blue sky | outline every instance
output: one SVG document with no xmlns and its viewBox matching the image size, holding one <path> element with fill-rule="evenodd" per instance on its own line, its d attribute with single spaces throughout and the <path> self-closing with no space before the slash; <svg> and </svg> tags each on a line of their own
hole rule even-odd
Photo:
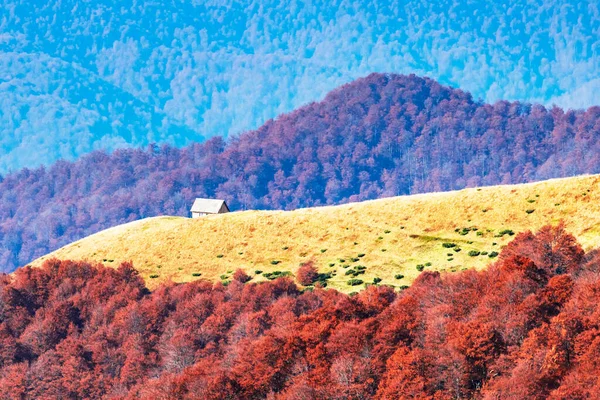
<svg viewBox="0 0 600 400">
<path fill-rule="evenodd" d="M 0 172 L 50 163 L 60 158 L 73 159 L 95 149 L 146 145 L 152 141 L 182 145 L 216 135 L 229 136 L 258 127 L 268 119 L 320 98 L 337 86 L 373 72 L 416 73 L 471 92 L 474 97 L 491 103 L 500 99 L 528 101 L 571 108 L 583 108 L 600 103 L 600 12 L 596 2 L 522 1 L 506 5 L 501 2 L 457 1 L 358 2 L 344 1 L 285 2 L 277 1 L 106 1 L 3 1 L 0 13 Z"/>
</svg>

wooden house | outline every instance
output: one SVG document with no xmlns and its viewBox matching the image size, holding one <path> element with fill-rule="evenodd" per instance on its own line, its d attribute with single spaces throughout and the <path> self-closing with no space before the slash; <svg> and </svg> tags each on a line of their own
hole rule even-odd
<svg viewBox="0 0 600 400">
<path fill-rule="evenodd" d="M 208 215 L 213 214 L 219 214 L 226 213 L 230 212 L 229 208 L 224 200 L 214 199 L 196 198 L 192 206 L 191 211 L 192 218 L 197 218 Z"/>
</svg>

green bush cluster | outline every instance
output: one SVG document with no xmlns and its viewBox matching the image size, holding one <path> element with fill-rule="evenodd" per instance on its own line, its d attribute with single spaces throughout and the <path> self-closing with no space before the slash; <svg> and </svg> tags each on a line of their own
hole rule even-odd
<svg viewBox="0 0 600 400">
<path fill-rule="evenodd" d="M 366 267 L 364 266 L 359 265 L 352 269 L 347 270 L 345 273 L 346 276 L 350 275 L 354 277 L 365 273 Z"/>
<path fill-rule="evenodd" d="M 198 277 L 202 275 L 202 274 L 198 272 L 195 272 L 193 273 L 192 274 L 193 277 Z"/>
<path fill-rule="evenodd" d="M 396 274 L 394 277 L 399 280 L 399 279 L 403 279 L 404 277 L 404 275 L 402 274 Z"/>
<path fill-rule="evenodd" d="M 318 282 L 325 283 L 326 286 L 326 281 L 336 274 L 333 272 L 328 272 L 326 273 L 319 273 L 317 276 L 315 281 Z"/>
<path fill-rule="evenodd" d="M 425 266 L 422 264 L 418 264 L 416 267 L 416 269 L 420 272 L 424 270 Z"/>
<path fill-rule="evenodd" d="M 289 271 L 273 271 L 275 272 L 268 273 L 264 273 L 263 276 L 268 279 L 271 280 L 273 280 L 277 278 L 287 276 L 291 276 L 291 272 Z"/>
<path fill-rule="evenodd" d="M 503 237 L 505 235 L 513 236 L 515 234 L 514 231 L 513 231 L 509 229 L 503 229 L 505 230 L 501 230 L 496 236 L 497 237 Z"/>
<path fill-rule="evenodd" d="M 462 228 L 456 228 L 455 231 L 456 232 L 463 236 L 468 234 L 468 233 L 472 231 L 476 231 L 479 229 L 476 227 L 464 227 Z"/>
<path fill-rule="evenodd" d="M 455 243 L 446 242 L 441 245 L 445 248 L 453 248 L 457 246 Z"/>
<path fill-rule="evenodd" d="M 499 254 L 498 252 L 494 251 L 493 251 L 489 253 L 488 256 L 490 258 L 494 258 L 498 256 Z"/>
<path fill-rule="evenodd" d="M 377 277 L 376 277 L 373 279 L 373 283 L 376 284 L 380 283 L 382 280 L 381 278 Z"/>
<path fill-rule="evenodd" d="M 474 257 L 479 256 L 481 254 L 480 251 L 474 250 L 470 250 L 468 253 L 469 256 Z"/>
<path fill-rule="evenodd" d="M 347 281 L 347 284 L 350 286 L 357 286 L 363 284 L 363 280 L 359 279 L 351 279 Z"/>
<path fill-rule="evenodd" d="M 276 260 L 272 260 L 270 263 L 273 265 L 277 265 L 282 261 Z"/>
</svg>

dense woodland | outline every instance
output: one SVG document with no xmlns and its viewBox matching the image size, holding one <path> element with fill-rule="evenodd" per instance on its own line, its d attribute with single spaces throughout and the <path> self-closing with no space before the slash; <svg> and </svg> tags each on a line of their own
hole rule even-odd
<svg viewBox="0 0 600 400">
<path fill-rule="evenodd" d="M 437 399 L 475 398 L 490 399 L 589 399 L 600 393 L 600 251 L 585 254 L 574 238 L 560 226 L 543 228 L 538 234 L 522 233 L 504 249 L 499 260 L 487 270 L 452 273 L 423 272 L 413 286 L 398 293 L 386 286 L 372 286 L 351 297 L 332 290 L 301 291 L 289 277 L 255 285 L 240 271 L 228 286 L 200 281 L 183 284 L 169 284 L 149 293 L 131 265 L 125 264 L 116 270 L 90 264 L 53 260 L 39 268 L 24 268 L 0 277 L 0 398 L 94 398 L 311 399 L 426 398 Z"/>
<path fill-rule="evenodd" d="M 184 284 L 168 284 L 150 293 L 131 265 L 123 264 L 118 270 L 78 262 L 50 260 L 41 268 L 21 268 L 12 275 L 0 276 L 0 398 L 87 398 L 318 399 L 396 399 L 400 398 L 439 399 L 473 398 L 492 399 L 593 399 L 600 391 L 600 251 L 585 254 L 574 238 L 560 226 L 543 228 L 538 234 L 522 233 L 502 251 L 499 260 L 487 270 L 440 274 L 425 270 L 411 287 L 398 293 L 386 286 L 372 286 L 351 297 L 332 290 L 301 291 L 289 277 L 255 285 L 240 271 L 228 286 L 200 281 Z"/>
<path fill-rule="evenodd" d="M 74 240 L 117 224 L 155 215 L 187 215 L 193 199 L 202 196 L 224 198 L 234 210 L 253 208 L 266 209 L 289 209 L 421 192 L 457 189 L 469 186 L 524 182 L 600 171 L 600 106 L 583 111 L 564 111 L 558 108 L 547 109 L 538 105 L 502 102 L 491 105 L 475 101 L 467 93 L 440 85 L 432 80 L 409 76 L 374 74 L 332 91 L 321 103 L 314 103 L 268 122 L 258 130 L 244 133 L 227 142 L 217 138 L 181 149 L 151 146 L 147 149 L 120 150 L 110 154 L 96 152 L 75 162 L 59 162 L 49 168 L 16 172 L 0 178 L 0 268 L 9 271 Z"/>
</svg>

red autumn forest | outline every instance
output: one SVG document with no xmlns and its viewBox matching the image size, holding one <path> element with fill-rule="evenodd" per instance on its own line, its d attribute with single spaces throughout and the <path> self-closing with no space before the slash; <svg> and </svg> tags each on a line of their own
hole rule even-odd
<svg viewBox="0 0 600 400">
<path fill-rule="evenodd" d="M 0 275 L 0 398 L 89 398 L 316 399 L 393 399 L 404 398 L 439 399 L 470 398 L 493 399 L 537 398 L 582 399 L 594 397 L 600 390 L 600 251 L 594 250 L 586 254 L 562 225 L 520 234 L 503 250 L 498 261 L 486 270 L 443 274 L 424 271 L 411 287 L 399 293 L 385 286 L 374 286 L 350 296 L 331 290 L 301 291 L 289 277 L 255 285 L 240 271 L 228 286 L 200 281 L 183 284 L 167 284 L 150 293 L 131 265 L 123 264 L 117 270 L 81 262 L 50 260 L 41 268 L 21 268 L 12 275 Z"/>
</svg>

